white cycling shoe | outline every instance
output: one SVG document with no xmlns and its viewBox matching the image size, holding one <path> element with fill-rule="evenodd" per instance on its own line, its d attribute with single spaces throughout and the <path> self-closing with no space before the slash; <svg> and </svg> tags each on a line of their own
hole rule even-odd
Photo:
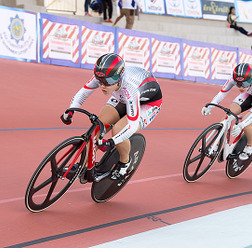
<svg viewBox="0 0 252 248">
<path fill-rule="evenodd" d="M 241 160 L 245 160 L 249 159 L 252 154 L 252 146 L 248 146 L 246 145 L 244 149 L 240 155 L 239 156 L 240 161 Z"/>
<path fill-rule="evenodd" d="M 131 158 L 127 164 L 126 162 L 126 164 L 119 161 L 113 170 L 112 169 L 111 175 L 111 179 L 115 180 L 118 179 L 119 179 L 127 173 L 128 169 L 129 168 L 131 163 Z"/>
</svg>

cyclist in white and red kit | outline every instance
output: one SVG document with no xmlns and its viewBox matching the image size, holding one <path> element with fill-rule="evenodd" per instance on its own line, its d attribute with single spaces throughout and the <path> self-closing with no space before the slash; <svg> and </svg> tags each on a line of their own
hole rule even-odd
<svg viewBox="0 0 252 248">
<path fill-rule="evenodd" d="M 252 109 L 251 110 L 252 104 L 252 66 L 247 63 L 239 63 L 235 68 L 233 72 L 233 78 L 229 79 L 218 94 L 214 98 L 211 103 L 219 104 L 226 96 L 230 91 L 232 87 L 237 86 L 240 92 L 240 93 L 234 100 L 230 106 L 230 110 L 237 115 L 245 111 L 250 109 L 250 111 L 244 116 L 242 121 L 238 125 L 234 125 L 232 129 L 231 133 L 235 138 L 242 132 L 243 128 L 247 139 L 247 144 L 242 153 L 238 156 L 242 160 L 247 160 L 251 156 L 252 152 L 252 113 L 251 115 Z M 209 115 L 213 107 L 214 106 L 202 107 L 202 115 Z"/>
<path fill-rule="evenodd" d="M 130 66 L 126 66 L 123 60 L 119 55 L 111 53 L 100 56 L 95 65 L 94 75 L 77 93 L 73 98 L 70 107 L 80 107 L 88 97 L 90 95 L 98 88 L 106 95 L 112 95 L 100 112 L 99 119 L 104 123 L 113 124 L 112 131 L 112 139 L 104 140 L 101 145 L 97 144 L 98 148 L 103 151 L 111 150 L 115 145 L 120 155 L 119 161 L 112 173 L 111 179 L 117 179 L 117 177 L 112 175 L 125 175 L 132 159 L 129 157 L 130 149 L 130 143 L 129 138 L 136 132 L 148 126 L 153 120 L 159 112 L 162 104 L 162 95 L 160 87 L 152 73 L 141 68 Z M 66 112 L 61 116 L 61 120 L 66 124 L 70 124 L 73 113 L 71 112 Z"/>
</svg>

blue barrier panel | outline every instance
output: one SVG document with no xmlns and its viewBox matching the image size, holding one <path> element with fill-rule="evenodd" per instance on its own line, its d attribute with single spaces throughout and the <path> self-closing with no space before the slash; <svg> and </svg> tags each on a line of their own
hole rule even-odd
<svg viewBox="0 0 252 248">
<path fill-rule="evenodd" d="M 115 51 L 115 45 L 117 41 L 117 39 L 115 33 L 115 28 L 93 23 L 82 22 L 81 29 L 81 53 L 80 51 L 81 57 L 81 68 L 92 69 L 94 68 L 94 65 L 98 58 L 102 55 L 108 53 L 114 53 Z"/>
<path fill-rule="evenodd" d="M 239 59 L 238 63 L 247 63 L 252 64 L 252 50 L 239 48 L 238 50 L 239 54 L 238 59 Z"/>
<path fill-rule="evenodd" d="M 183 79 L 186 80 L 198 82 L 203 82 L 208 83 L 213 82 L 211 79 L 211 71 L 210 52 L 210 48 L 211 44 L 202 42 L 198 42 L 189 40 L 183 40 L 185 39 L 182 40 L 183 44 L 183 66 L 184 72 Z"/>
<path fill-rule="evenodd" d="M 40 16 L 40 62 L 44 63 L 68 66 L 75 67 L 80 67 L 80 27 L 82 22 L 78 20 L 74 20 L 69 18 L 61 17 L 48 14 L 41 13 Z"/>
<path fill-rule="evenodd" d="M 118 48 L 116 51 L 124 60 L 126 65 L 138 66 L 147 70 L 150 70 L 151 60 L 150 43 L 150 39 L 152 34 L 127 29 L 117 28 L 118 44 Z"/>
<path fill-rule="evenodd" d="M 217 84 L 224 84 L 228 78 L 229 79 L 232 75 L 233 70 L 236 65 L 237 65 L 238 61 L 238 48 L 232 47 L 224 46 L 213 44 L 211 44 L 211 79 L 215 81 L 212 81 Z"/>
</svg>

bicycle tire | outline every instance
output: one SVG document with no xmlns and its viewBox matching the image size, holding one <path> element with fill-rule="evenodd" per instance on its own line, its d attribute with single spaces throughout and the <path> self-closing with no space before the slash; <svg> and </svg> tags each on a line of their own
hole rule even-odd
<svg viewBox="0 0 252 248">
<path fill-rule="evenodd" d="M 130 157 L 132 158 L 132 162 L 131 166 L 132 169 L 125 179 L 123 183 L 119 180 L 114 180 L 110 179 L 110 176 L 105 177 L 105 178 L 98 182 L 93 182 L 91 190 L 91 195 L 93 200 L 98 203 L 106 202 L 107 201 L 114 197 L 128 182 L 134 174 L 139 166 L 141 161 L 144 154 L 146 144 L 145 139 L 143 135 L 139 133 L 135 133 L 137 134 L 133 134 L 130 138 L 131 146 Z M 117 150 L 114 150 L 111 155 L 111 158 L 114 164 L 113 157 L 114 155 L 118 156 L 118 160 L 120 156 L 116 155 L 116 153 L 118 154 Z"/>
<path fill-rule="evenodd" d="M 82 170 L 85 162 L 86 156 L 86 146 L 83 150 L 76 162 L 77 165 L 76 170 L 72 177 L 68 179 L 62 180 L 60 178 L 64 173 L 64 168 L 71 164 L 71 160 L 79 149 L 81 145 L 84 141 L 83 137 L 76 136 L 68 139 L 64 141 L 54 148 L 44 159 L 37 168 L 30 180 L 26 191 L 25 198 L 25 204 L 27 209 L 32 212 L 39 212 L 44 210 L 51 206 L 63 196 L 75 181 Z M 58 192 L 54 192 L 57 187 L 62 188 Z M 39 191 L 43 191 L 43 194 L 41 193 L 37 195 Z M 43 196 L 45 196 L 43 199 L 39 201 Z"/>
<path fill-rule="evenodd" d="M 183 176 L 185 180 L 186 181 L 190 183 L 190 182 L 194 182 L 198 180 L 200 178 L 210 169 L 217 157 L 221 149 L 224 138 L 224 136 L 223 135 L 221 139 L 218 147 L 214 154 L 215 155 L 208 156 L 207 153 L 208 149 L 218 136 L 223 126 L 221 123 L 215 123 L 210 126 L 203 131 L 197 138 L 190 149 L 185 160 L 183 168 Z M 210 132 L 214 131 L 215 130 L 216 132 L 212 138 L 208 142 L 202 150 L 199 149 L 200 154 L 195 157 L 192 160 L 191 157 L 192 155 L 199 142 L 202 141 L 202 146 L 204 146 L 203 141 L 209 133 Z M 196 168 L 192 175 L 189 167 L 192 163 L 197 162 L 195 161 L 200 160 L 196 167 Z M 203 166 L 202 165 L 206 157 L 210 158 L 210 162 Z M 200 168 L 201 166 L 205 168 Z"/>
<path fill-rule="evenodd" d="M 226 174 L 228 178 L 232 179 L 237 177 L 244 173 L 248 168 L 252 160 L 252 156 L 250 159 L 243 161 L 239 159 L 239 155 L 241 151 L 243 151 L 244 148 L 247 143 L 247 139 L 244 133 L 241 138 L 235 147 L 233 152 L 234 153 L 229 156 L 228 156 L 226 164 Z"/>
</svg>

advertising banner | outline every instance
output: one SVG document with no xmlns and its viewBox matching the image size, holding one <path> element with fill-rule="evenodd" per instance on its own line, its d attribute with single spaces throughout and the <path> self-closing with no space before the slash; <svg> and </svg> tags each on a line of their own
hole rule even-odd
<svg viewBox="0 0 252 248">
<path fill-rule="evenodd" d="M 145 69 L 148 70 L 150 69 L 150 42 L 148 37 L 141 37 L 139 36 L 139 32 L 131 32 L 127 30 L 122 31 L 124 32 L 119 32 L 119 41 L 118 45 L 119 50 L 119 54 L 124 60 L 126 65 L 135 66 L 137 66 Z M 128 33 L 130 33 L 133 35 L 128 35 Z M 122 30 L 121 28 L 120 31 Z"/>
<path fill-rule="evenodd" d="M 184 0 L 184 4 L 185 14 L 186 17 L 189 17 L 202 18 L 202 13 L 201 0 Z"/>
<path fill-rule="evenodd" d="M 145 9 L 143 11 L 144 13 L 161 14 L 165 14 L 164 0 L 145 0 L 145 5 L 144 3 Z"/>
<path fill-rule="evenodd" d="M 115 53 L 114 44 L 115 37 L 114 32 L 99 31 L 90 29 L 84 26 L 82 26 L 81 47 L 81 63 L 84 64 L 95 64 L 98 58 L 104 54 L 109 53 Z"/>
<path fill-rule="evenodd" d="M 205 47 L 195 44 L 195 46 L 189 44 L 185 41 L 183 45 L 184 75 L 184 77 L 200 77 L 206 79 L 210 79 L 210 51 L 209 47 Z"/>
<path fill-rule="evenodd" d="M 42 29 L 41 31 L 42 35 L 41 40 L 42 40 L 41 44 L 42 48 L 42 53 L 41 60 L 42 62 L 66 65 L 71 65 L 79 68 L 79 26 L 60 22 L 62 20 L 55 21 L 41 17 L 41 23 Z"/>
<path fill-rule="evenodd" d="M 241 22 L 252 23 L 252 1 L 246 1 L 236 0 L 236 15 L 240 17 L 239 18 L 238 21 Z"/>
<path fill-rule="evenodd" d="M 216 80 L 220 79 L 221 80 L 226 80 L 232 76 L 233 69 L 237 64 L 237 51 L 235 48 L 231 50 L 226 50 L 215 48 L 211 48 L 211 59 L 212 75 L 212 79 Z"/>
<path fill-rule="evenodd" d="M 152 72 L 155 73 L 159 73 L 174 74 L 173 78 L 175 78 L 175 75 L 179 76 L 181 76 L 180 51 L 180 43 L 178 42 L 174 42 L 162 41 L 158 39 L 154 38 L 152 38 L 152 49 L 151 47 L 152 55 Z"/>
<path fill-rule="evenodd" d="M 228 16 L 230 6 L 234 6 L 234 1 L 232 0 L 213 0 L 215 1 L 209 0 L 202 0 L 202 4 L 203 18 L 206 19 L 225 20 L 226 22 L 227 18 L 227 14 Z"/>
<path fill-rule="evenodd" d="M 34 13 L 27 12 L 15 10 L 3 7 L 0 6 L 0 19 L 1 23 L 0 28 L 0 57 L 5 57 L 19 60 L 32 61 L 37 61 L 37 15 Z"/>
<path fill-rule="evenodd" d="M 166 11 L 168 15 L 183 16 L 185 15 L 184 11 L 183 0 L 165 0 L 166 4 Z"/>
</svg>

